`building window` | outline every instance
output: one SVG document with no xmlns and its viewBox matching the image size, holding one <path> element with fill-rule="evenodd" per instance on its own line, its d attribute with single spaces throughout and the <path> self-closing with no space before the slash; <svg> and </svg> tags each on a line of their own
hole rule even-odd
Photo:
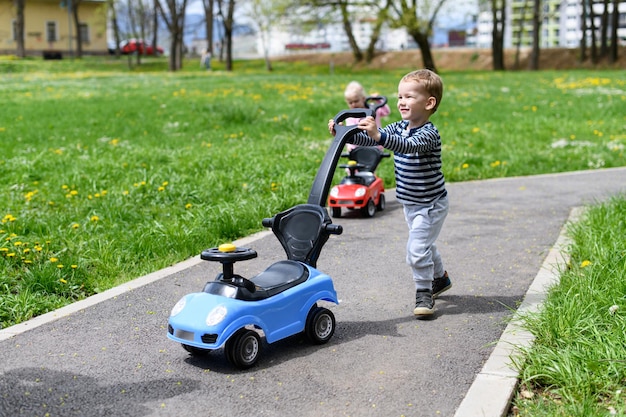
<svg viewBox="0 0 626 417">
<path fill-rule="evenodd" d="M 86 44 L 90 43 L 89 31 L 89 27 L 88 24 L 84 23 L 80 23 L 79 25 L 79 29 L 81 38 L 81 42 L 82 42 Z"/>
<path fill-rule="evenodd" d="M 56 22 L 52 21 L 48 21 L 47 23 L 46 21 L 46 38 L 47 42 L 55 42 L 58 40 L 57 33 L 57 26 Z"/>
</svg>

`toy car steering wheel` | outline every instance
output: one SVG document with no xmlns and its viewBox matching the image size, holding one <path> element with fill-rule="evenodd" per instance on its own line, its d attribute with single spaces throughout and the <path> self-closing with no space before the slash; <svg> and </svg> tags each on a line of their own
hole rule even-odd
<svg viewBox="0 0 626 417">
<path fill-rule="evenodd" d="M 255 292 L 256 286 L 251 281 L 243 277 L 234 275 L 234 262 L 252 259 L 258 256 L 257 252 L 249 248 L 241 247 L 237 247 L 232 244 L 223 244 L 218 247 L 214 247 L 209 249 L 204 250 L 201 254 L 201 259 L 209 261 L 217 261 L 223 264 L 223 280 L 230 281 L 237 286 L 244 287 L 251 292 Z"/>
</svg>

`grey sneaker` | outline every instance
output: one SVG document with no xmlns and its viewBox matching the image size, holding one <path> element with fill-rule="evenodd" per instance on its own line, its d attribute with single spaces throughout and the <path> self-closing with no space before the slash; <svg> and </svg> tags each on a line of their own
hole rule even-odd
<svg viewBox="0 0 626 417">
<path fill-rule="evenodd" d="M 428 290 L 416 290 L 416 301 L 415 308 L 413 312 L 415 316 L 431 316 L 434 312 L 434 303 L 433 299 L 432 292 Z"/>
<path fill-rule="evenodd" d="M 448 290 L 452 287 L 451 279 L 450 281 L 447 271 L 444 271 L 444 275 L 438 278 L 434 278 L 432 285 L 433 299 L 436 299 L 439 295 Z"/>
</svg>

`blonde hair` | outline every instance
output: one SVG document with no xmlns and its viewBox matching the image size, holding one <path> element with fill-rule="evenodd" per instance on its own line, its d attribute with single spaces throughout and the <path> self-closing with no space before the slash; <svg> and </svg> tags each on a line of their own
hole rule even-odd
<svg viewBox="0 0 626 417">
<path fill-rule="evenodd" d="M 351 81 L 346 87 L 344 94 L 345 97 L 356 97 L 364 99 L 367 97 L 366 93 L 363 86 L 358 82 L 356 81 Z"/>
<path fill-rule="evenodd" d="M 425 69 L 421 69 L 410 72 L 401 79 L 402 82 L 415 82 L 424 86 L 426 92 L 431 96 L 435 98 L 436 102 L 432 112 L 435 113 L 442 99 L 443 93 L 443 82 L 440 76 L 431 70 Z"/>
</svg>

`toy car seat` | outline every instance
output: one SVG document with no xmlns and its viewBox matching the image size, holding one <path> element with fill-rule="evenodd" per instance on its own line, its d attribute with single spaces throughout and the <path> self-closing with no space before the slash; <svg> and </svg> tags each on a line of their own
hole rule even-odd
<svg viewBox="0 0 626 417">
<path fill-rule="evenodd" d="M 359 169 L 359 172 L 368 171 L 366 172 L 374 173 L 381 160 L 383 156 L 383 151 L 377 147 L 363 146 L 352 149 L 348 155 L 350 160 L 355 160 L 359 164 L 363 165 L 364 167 Z"/>
<path fill-rule="evenodd" d="M 334 225 L 324 207 L 314 204 L 300 204 L 278 214 L 272 218 L 263 220 L 263 225 L 271 228 L 273 232 L 283 247 L 289 260 L 299 261 L 315 267 L 321 250 L 331 234 L 341 234 L 343 230 L 340 225 Z"/>
</svg>

